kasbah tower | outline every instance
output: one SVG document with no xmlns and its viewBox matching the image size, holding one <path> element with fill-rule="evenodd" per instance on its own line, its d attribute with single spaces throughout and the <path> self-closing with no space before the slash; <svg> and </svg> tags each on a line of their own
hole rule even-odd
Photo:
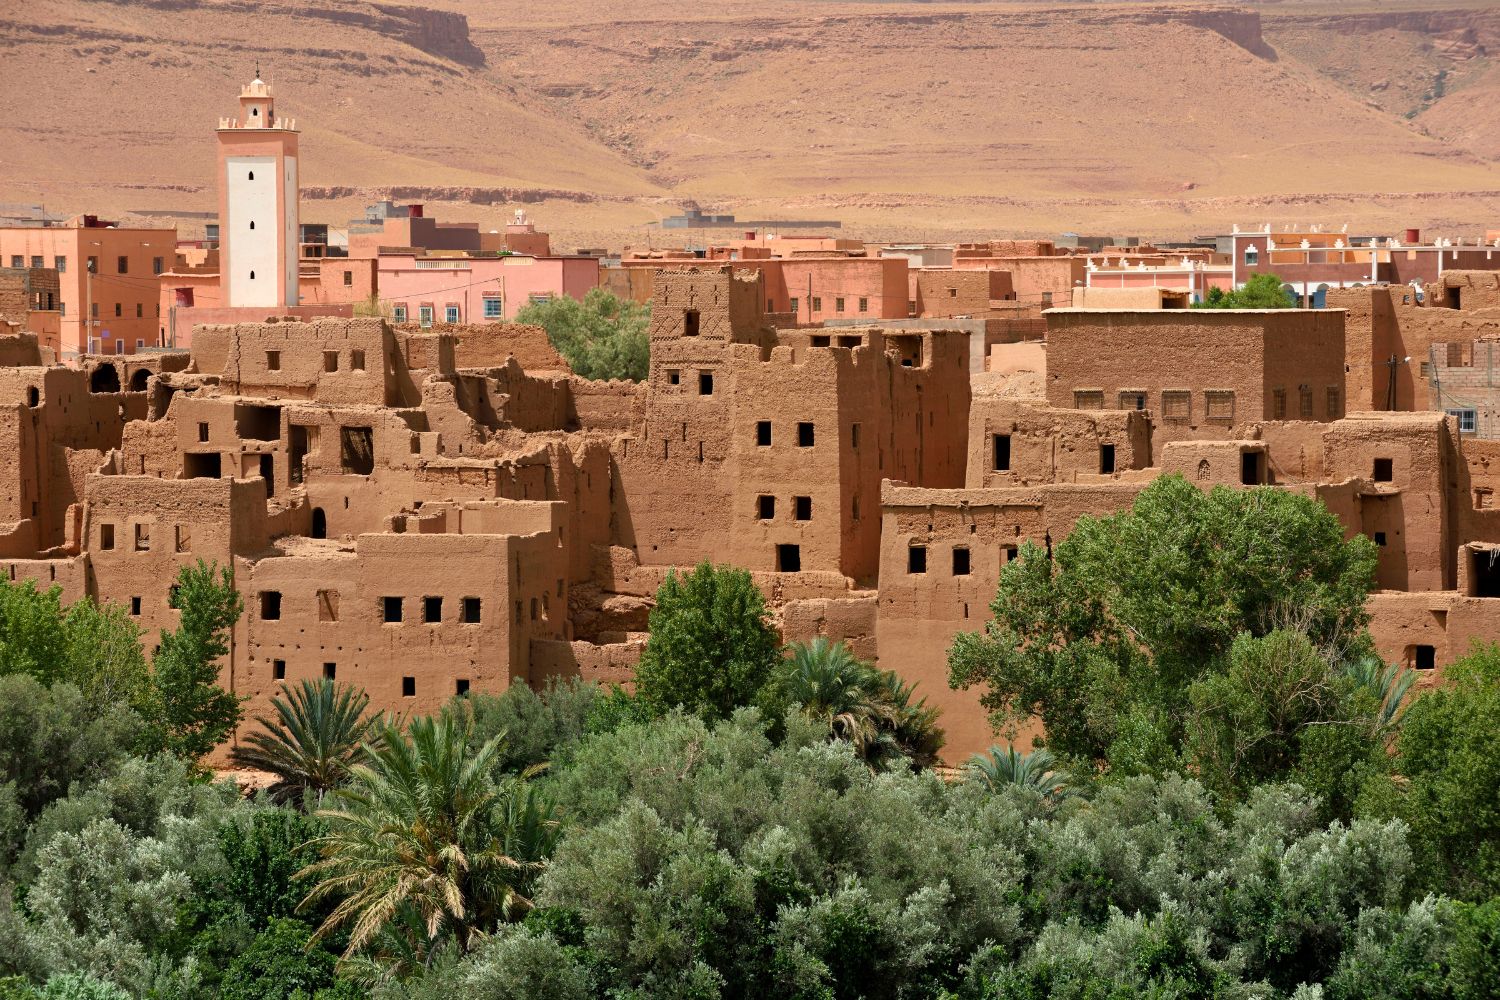
<svg viewBox="0 0 1500 1000">
<path fill-rule="evenodd" d="M 274 94 L 257 72 L 256 79 L 241 89 L 239 118 L 221 118 L 217 131 L 217 174 L 221 228 L 220 257 L 221 302 L 226 306 L 284 308 L 298 305 L 298 236 L 299 230 L 298 163 L 298 133 L 295 120 L 276 117 Z"/>
</svg>

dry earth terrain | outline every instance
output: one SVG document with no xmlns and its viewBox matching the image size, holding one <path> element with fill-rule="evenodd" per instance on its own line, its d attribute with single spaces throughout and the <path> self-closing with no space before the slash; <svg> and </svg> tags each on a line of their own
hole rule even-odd
<svg viewBox="0 0 1500 1000">
<path fill-rule="evenodd" d="M 1408 225 L 1472 234 L 1500 218 L 1500 8 L 1488 3 L 1063 4 L 862 2 L 685 3 L 680 0 L 426 1 L 426 6 L 334 0 L 276 4 L 235 0 L 42 0 L 0 8 L 0 215 L 16 215 L 41 202 L 54 214 L 86 210 L 158 218 L 213 209 L 211 128 L 258 65 L 303 131 L 304 218 L 339 223 L 379 196 L 426 201 L 444 216 L 495 221 L 524 202 L 564 246 L 684 239 L 648 226 L 686 201 L 748 217 L 842 218 L 851 234 L 959 239 L 998 231 L 1045 234 L 1066 230 L 1178 235 L 1264 222 L 1318 222 L 1376 230 Z"/>
</svg>

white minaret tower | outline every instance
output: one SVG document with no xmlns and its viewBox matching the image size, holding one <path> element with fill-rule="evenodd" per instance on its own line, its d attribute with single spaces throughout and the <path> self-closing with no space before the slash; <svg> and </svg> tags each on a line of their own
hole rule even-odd
<svg viewBox="0 0 1500 1000">
<path fill-rule="evenodd" d="M 276 117 L 272 90 L 258 75 L 241 90 L 239 118 L 221 118 L 217 129 L 220 236 L 220 281 L 222 300 L 225 306 L 278 308 L 298 305 L 299 233 L 298 138 L 295 121 Z"/>
</svg>

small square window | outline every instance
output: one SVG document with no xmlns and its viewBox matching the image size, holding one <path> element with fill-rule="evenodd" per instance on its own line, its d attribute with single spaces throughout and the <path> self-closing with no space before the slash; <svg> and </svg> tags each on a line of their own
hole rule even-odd
<svg viewBox="0 0 1500 1000">
<path fill-rule="evenodd" d="M 925 573 L 927 568 L 927 550 L 925 546 L 914 546 L 908 547 L 908 573 L 915 574 Z"/>
<path fill-rule="evenodd" d="M 827 335 L 812 335 L 811 340 L 811 346 L 817 348 L 821 347 L 824 348 L 829 347 L 831 343 L 831 337 Z"/>
<path fill-rule="evenodd" d="M 794 499 L 794 519 L 798 521 L 809 521 L 812 516 L 812 500 L 810 496 L 796 496 Z"/>
<path fill-rule="evenodd" d="M 365 351 L 356 349 L 351 351 L 351 364 L 350 366 L 352 370 L 365 370 Z"/>
<path fill-rule="evenodd" d="M 286 661 L 282 659 L 273 659 L 272 666 L 273 679 L 277 681 L 284 681 L 286 677 Z"/>
<path fill-rule="evenodd" d="M 137 523 L 134 527 L 134 550 L 138 552 L 149 551 L 151 546 L 150 535 L 150 524 L 146 523 Z"/>
<path fill-rule="evenodd" d="M 207 443 L 210 439 L 210 426 L 208 422 L 198 422 L 198 441 L 201 443 Z"/>
<path fill-rule="evenodd" d="M 1416 670 L 1426 671 L 1435 669 L 1436 664 L 1435 657 L 1435 646 L 1423 644 L 1413 647 L 1412 663 Z"/>
<path fill-rule="evenodd" d="M 260 609 L 260 619 L 267 621 L 280 620 L 282 595 L 279 591 L 268 591 L 260 591 L 259 597 Z"/>
<path fill-rule="evenodd" d="M 858 300 L 858 312 L 862 314 L 867 313 L 869 301 L 867 297 L 860 297 Z"/>
<path fill-rule="evenodd" d="M 815 296 L 811 298 L 812 308 L 811 306 L 813 312 L 822 312 L 821 296 Z"/>
<path fill-rule="evenodd" d="M 129 265 L 128 256 L 121 255 L 117 257 L 117 272 L 120 274 L 127 274 L 129 271 Z"/>
<path fill-rule="evenodd" d="M 101 550 L 113 550 L 115 545 L 115 528 L 113 524 L 100 524 L 99 546 Z"/>
<path fill-rule="evenodd" d="M 688 337 L 698 337 L 700 330 L 700 313 L 696 310 L 685 310 L 684 315 L 683 336 Z"/>
<path fill-rule="evenodd" d="M 813 422 L 799 422 L 797 426 L 798 447 L 813 447 L 815 439 L 815 430 Z"/>
<path fill-rule="evenodd" d="M 970 551 L 967 547 L 955 547 L 952 552 L 952 573 L 956 576 L 966 576 L 971 574 Z"/>
<path fill-rule="evenodd" d="M 139 617 L 142 613 L 142 598 L 139 596 L 131 596 L 131 615 Z"/>
<path fill-rule="evenodd" d="M 384 623 L 400 623 L 403 619 L 403 598 L 390 596 L 381 597 L 382 619 Z"/>
<path fill-rule="evenodd" d="M 323 370 L 328 373 L 337 372 L 339 367 L 339 356 L 337 351 L 323 351 Z"/>
<path fill-rule="evenodd" d="M 481 598 L 472 596 L 463 598 L 461 604 L 462 622 L 466 624 L 476 624 L 481 622 Z"/>
<path fill-rule="evenodd" d="M 1382 531 L 1373 532 L 1373 539 L 1376 545 L 1380 547 L 1383 547 L 1387 545 L 1387 533 Z"/>
<path fill-rule="evenodd" d="M 1089 409 L 1103 409 L 1103 392 L 1099 390 L 1074 390 L 1074 396 L 1075 408 L 1080 410 Z"/>
<path fill-rule="evenodd" d="M 757 515 L 760 520 L 770 520 L 774 519 L 775 513 L 775 497 L 771 495 L 761 495 L 757 497 Z"/>
<path fill-rule="evenodd" d="M 1127 390 L 1119 393 L 1119 409 L 1124 410 L 1144 410 L 1146 406 L 1146 393 L 1138 390 Z"/>
<path fill-rule="evenodd" d="M 1389 458 L 1375 458 L 1373 465 L 1373 481 L 1378 482 L 1389 482 L 1393 481 L 1393 460 Z"/>
<path fill-rule="evenodd" d="M 443 599 L 439 596 L 425 596 L 423 600 L 423 622 L 428 623 L 440 623 L 442 619 L 442 607 Z"/>
<path fill-rule="evenodd" d="M 667 380 L 669 385 L 680 385 L 680 370 L 674 369 L 667 370 Z"/>
<path fill-rule="evenodd" d="M 714 390 L 714 374 L 710 371 L 699 371 L 699 391 L 700 395 L 712 395 Z"/>
<path fill-rule="evenodd" d="M 835 297 L 835 309 L 836 313 L 843 313 L 845 309 L 845 299 L 842 297 Z"/>
<path fill-rule="evenodd" d="M 346 287 L 352 286 L 353 282 L 353 276 L 352 271 L 346 270 L 342 272 L 343 285 Z"/>
<path fill-rule="evenodd" d="M 416 691 L 416 679 L 412 676 L 404 676 L 402 679 L 402 696 L 408 698 L 415 697 Z"/>
<path fill-rule="evenodd" d="M 455 680 L 455 692 L 456 696 L 466 696 L 470 690 L 470 683 L 469 679 L 464 678 L 460 678 Z"/>
<path fill-rule="evenodd" d="M 1184 390 L 1163 390 L 1162 395 L 1162 416 L 1164 420 L 1183 421 L 1191 421 L 1191 392 Z"/>
<path fill-rule="evenodd" d="M 765 420 L 756 422 L 756 442 L 758 446 L 765 447 L 770 446 L 772 442 L 772 426 L 771 421 Z"/>
<path fill-rule="evenodd" d="M 485 319 L 501 319 L 503 314 L 502 301 L 499 297 L 487 296 L 483 300 L 483 315 Z"/>
<path fill-rule="evenodd" d="M 460 308 L 455 305 L 450 305 L 445 307 L 445 322 L 449 324 L 456 324 L 460 322 Z"/>
<path fill-rule="evenodd" d="M 778 544 L 776 548 L 776 568 L 778 572 L 801 572 L 800 553 L 800 544 Z"/>
<path fill-rule="evenodd" d="M 408 310 L 406 305 L 395 305 L 392 309 L 392 314 L 393 322 L 400 324 L 407 322 L 408 316 Z"/>
<path fill-rule="evenodd" d="M 266 366 L 269 371 L 279 371 L 281 367 L 281 356 L 279 351 L 266 351 Z"/>
<path fill-rule="evenodd" d="M 337 667 L 336 663 L 326 661 L 323 665 L 323 675 L 326 679 L 335 680 Z"/>
</svg>

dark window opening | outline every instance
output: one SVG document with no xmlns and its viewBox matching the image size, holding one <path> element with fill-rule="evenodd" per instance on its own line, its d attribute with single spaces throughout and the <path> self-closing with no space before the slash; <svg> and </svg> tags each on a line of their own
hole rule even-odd
<svg viewBox="0 0 1500 1000">
<path fill-rule="evenodd" d="M 908 574 L 921 574 L 927 571 L 927 550 L 925 546 L 909 546 L 908 551 Z"/>
<path fill-rule="evenodd" d="M 427 623 L 440 623 L 442 619 L 442 605 L 443 601 L 441 597 L 428 596 L 423 598 L 423 621 Z"/>
<path fill-rule="evenodd" d="M 458 696 L 465 696 L 469 693 L 470 687 L 470 680 L 461 678 L 455 680 L 455 694 Z"/>
<path fill-rule="evenodd" d="M 1380 531 L 1373 532 L 1373 539 L 1376 545 L 1380 547 L 1383 547 L 1387 545 L 1387 536 L 1386 532 Z"/>
<path fill-rule="evenodd" d="M 1111 444 L 1104 444 L 1100 446 L 1100 474 L 1111 474 L 1115 472 L 1115 445 Z"/>
<path fill-rule="evenodd" d="M 1436 663 L 1435 655 L 1436 651 L 1433 645 L 1419 644 L 1410 648 L 1409 659 L 1413 668 L 1420 671 L 1427 671 L 1435 669 Z"/>
<path fill-rule="evenodd" d="M 796 544 L 778 544 L 776 548 L 776 569 L 780 572 L 801 572 L 800 545 Z"/>
<path fill-rule="evenodd" d="M 813 335 L 811 339 L 811 346 L 825 348 L 831 346 L 831 337 L 828 335 Z"/>
<path fill-rule="evenodd" d="M 477 597 L 464 597 L 461 602 L 462 622 L 466 624 L 476 624 L 481 622 L 481 599 Z"/>
<path fill-rule="evenodd" d="M 348 474 L 369 475 L 373 472 L 373 432 L 371 427 L 345 427 L 340 430 L 341 448 L 341 463 L 343 471 Z"/>
<path fill-rule="evenodd" d="M 1377 482 L 1391 482 L 1393 479 L 1393 460 L 1389 458 L 1376 458 L 1374 461 L 1373 472 L 1373 480 Z"/>
<path fill-rule="evenodd" d="M 970 550 L 965 547 L 955 547 L 952 553 L 952 573 L 956 576 L 963 576 L 970 575 L 971 569 Z"/>
<path fill-rule="evenodd" d="M 280 351 L 266 351 L 266 368 L 271 371 L 276 371 L 280 370 Z"/>
<path fill-rule="evenodd" d="M 281 411 L 279 407 L 245 404 L 235 405 L 234 411 L 237 435 L 244 439 L 264 441 L 276 441 L 280 439 Z M 207 424 L 200 424 L 200 440 L 207 441 L 206 432 Z"/>
<path fill-rule="evenodd" d="M 812 500 L 810 496 L 796 496 L 794 499 L 794 519 L 798 521 L 809 521 L 812 516 Z"/>
<path fill-rule="evenodd" d="M 100 529 L 100 539 L 99 546 L 101 550 L 113 550 L 115 543 L 115 534 L 114 525 L 110 524 L 101 524 Z"/>
<path fill-rule="evenodd" d="M 337 351 L 325 351 L 323 354 L 323 368 L 324 372 L 329 373 L 338 372 L 338 366 L 339 356 Z"/>
<path fill-rule="evenodd" d="M 1500 549 L 1478 549 L 1472 551 L 1471 562 L 1471 596 L 1486 598 L 1500 597 Z"/>
<path fill-rule="evenodd" d="M 775 497 L 770 495 L 761 495 L 757 497 L 757 515 L 760 520 L 770 520 L 774 518 L 775 514 Z"/>
<path fill-rule="evenodd" d="M 326 661 L 323 665 L 323 674 L 326 679 L 332 680 L 336 680 L 336 663 Z"/>
<path fill-rule="evenodd" d="M 273 679 L 277 681 L 284 681 L 286 676 L 286 661 L 281 659 L 276 659 L 272 661 Z"/>
<path fill-rule="evenodd" d="M 770 420 L 757 421 L 756 428 L 756 442 L 758 446 L 770 446 L 772 441 L 772 425 Z"/>
<path fill-rule="evenodd" d="M 700 329 L 700 313 L 696 310 L 685 310 L 684 317 L 683 335 L 686 337 L 698 337 Z"/>
<path fill-rule="evenodd" d="M 712 395 L 714 390 L 714 374 L 710 371 L 699 371 L 699 389 L 700 395 Z"/>
<path fill-rule="evenodd" d="M 222 459 L 218 452 L 212 453 L 192 453 L 184 455 L 184 473 L 186 478 L 219 478 L 221 474 Z"/>
<path fill-rule="evenodd" d="M 797 426 L 798 428 L 798 445 L 801 447 L 811 447 L 814 445 L 815 435 L 814 424 L 811 422 L 799 422 Z"/>
<path fill-rule="evenodd" d="M 131 596 L 131 615 L 139 617 L 142 613 L 142 598 L 139 596 Z"/>
<path fill-rule="evenodd" d="M 206 422 L 198 422 L 198 439 L 200 443 L 207 443 L 210 439 L 210 425 Z"/>
<path fill-rule="evenodd" d="M 416 679 L 412 676 L 404 676 L 402 679 L 402 696 L 408 698 L 415 697 L 416 691 Z"/>
<path fill-rule="evenodd" d="M 403 619 L 403 598 L 399 597 L 386 596 L 381 598 L 382 608 L 382 620 L 386 623 L 400 623 Z"/>
<path fill-rule="evenodd" d="M 993 470 L 998 471 L 1009 471 L 1011 460 L 1011 436 L 1007 434 L 994 434 L 993 439 Z"/>
<path fill-rule="evenodd" d="M 29 407 L 34 408 L 38 406 L 40 401 L 40 396 L 39 391 L 35 386 L 27 388 L 27 399 Z"/>
<path fill-rule="evenodd" d="M 365 361 L 365 352 L 362 350 L 351 350 L 351 362 L 350 366 L 352 370 L 364 370 L 366 366 Z"/>
<path fill-rule="evenodd" d="M 309 449 L 309 428 L 304 425 L 290 425 L 288 449 L 289 477 L 291 484 L 297 485 L 303 482 L 304 474 L 304 461 Z"/>
<path fill-rule="evenodd" d="M 263 591 L 259 593 L 260 609 L 260 619 L 267 621 L 281 620 L 281 593 L 277 591 Z"/>
<path fill-rule="evenodd" d="M 667 371 L 668 384 L 673 385 L 680 385 L 680 371 L 675 369 Z"/>
<path fill-rule="evenodd" d="M 267 497 L 275 495 L 274 466 L 274 459 L 272 455 L 262 453 L 259 457 L 259 474 L 266 484 Z"/>
</svg>

